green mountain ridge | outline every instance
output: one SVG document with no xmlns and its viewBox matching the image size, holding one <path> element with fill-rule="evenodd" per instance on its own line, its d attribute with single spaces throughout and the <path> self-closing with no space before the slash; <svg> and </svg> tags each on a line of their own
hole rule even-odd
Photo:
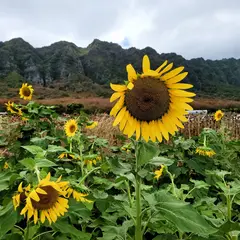
<svg viewBox="0 0 240 240">
<path fill-rule="evenodd" d="M 152 69 L 157 68 L 163 61 L 167 60 L 174 63 L 174 67 L 183 66 L 189 73 L 185 81 L 194 85 L 194 91 L 198 93 L 198 96 L 205 96 L 229 98 L 240 100 L 240 59 L 205 60 L 202 58 L 198 58 L 187 60 L 180 55 L 173 53 L 159 53 L 151 47 L 147 47 L 143 49 L 139 49 L 132 47 L 128 49 L 123 49 L 120 45 L 96 39 L 85 48 L 78 47 L 73 43 L 62 41 L 54 43 L 49 46 L 39 48 L 35 48 L 21 38 L 17 38 L 4 42 L 0 42 L 0 79 L 4 79 L 10 74 L 16 72 L 22 76 L 27 82 L 41 84 L 44 86 L 54 85 L 59 79 L 71 86 L 74 91 L 79 86 L 75 83 L 94 85 L 101 85 L 106 88 L 110 82 L 117 83 L 123 82 L 127 78 L 126 69 L 126 65 L 130 63 L 134 66 L 137 71 L 141 73 L 141 64 L 143 55 L 147 54 L 150 59 Z"/>
</svg>

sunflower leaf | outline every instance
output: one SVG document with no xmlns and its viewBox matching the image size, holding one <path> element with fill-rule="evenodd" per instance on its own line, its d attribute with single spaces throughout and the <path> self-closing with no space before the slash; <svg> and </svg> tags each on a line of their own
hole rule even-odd
<svg viewBox="0 0 240 240">
<path fill-rule="evenodd" d="M 136 154 L 137 158 L 138 166 L 139 167 L 150 162 L 154 157 L 158 156 L 158 155 L 160 152 L 159 148 L 153 143 L 147 142 L 149 143 L 147 143 L 143 141 L 142 142 L 138 142 L 136 149 Z"/>
<path fill-rule="evenodd" d="M 57 166 L 55 163 L 49 160 L 45 159 L 36 159 L 36 166 L 39 167 L 50 167 Z"/>
</svg>

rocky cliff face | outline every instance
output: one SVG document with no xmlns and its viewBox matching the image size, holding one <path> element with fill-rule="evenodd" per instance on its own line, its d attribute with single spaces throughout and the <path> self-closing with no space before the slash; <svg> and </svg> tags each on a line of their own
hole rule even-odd
<svg viewBox="0 0 240 240">
<path fill-rule="evenodd" d="M 137 71 L 141 72 L 141 63 L 143 55 L 146 54 L 150 57 L 152 69 L 157 68 L 165 59 L 170 62 L 174 62 L 175 67 L 184 65 L 189 74 L 186 81 L 194 84 L 195 90 L 203 93 L 210 94 L 222 92 L 223 95 L 233 95 L 240 98 L 240 60 L 232 59 L 225 59 L 216 61 L 206 60 L 200 58 L 189 60 L 184 59 L 183 57 L 174 53 L 164 54 L 159 54 L 153 49 L 149 47 L 140 50 L 135 48 L 124 49 L 118 44 L 101 41 L 96 39 L 86 48 L 81 48 L 72 43 L 61 41 L 53 44 L 49 46 L 36 49 L 19 37 L 5 42 L 0 42 L 0 79 L 12 72 L 17 72 L 30 82 L 39 83 L 45 85 L 54 84 L 54 80 L 60 80 L 76 82 L 76 77 L 81 81 L 85 81 L 89 78 L 93 83 L 102 84 L 107 84 L 111 81 L 116 83 L 121 82 L 127 78 L 126 69 L 127 64 L 132 63 Z"/>
</svg>

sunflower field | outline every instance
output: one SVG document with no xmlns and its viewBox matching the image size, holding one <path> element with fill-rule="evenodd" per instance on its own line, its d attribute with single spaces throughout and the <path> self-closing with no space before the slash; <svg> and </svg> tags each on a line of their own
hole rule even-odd
<svg viewBox="0 0 240 240">
<path fill-rule="evenodd" d="M 105 128 L 110 134 L 113 128 L 119 128 L 121 134 L 116 135 L 114 141 L 93 134 L 99 126 L 96 120 L 82 112 L 76 115 L 58 115 L 54 106 L 47 106 L 33 102 L 34 88 L 25 82 L 19 91 L 20 98 L 25 100 L 27 104 L 18 104 L 9 101 L 6 105 L 9 115 L 15 116 L 15 120 L 1 125 L 0 145 L 0 240 L 7 240 L 99 240 L 173 240 L 177 239 L 194 240 L 240 240 L 240 140 L 231 138 L 224 121 L 224 113 L 219 109 L 212 118 L 221 126 L 216 130 L 205 127 L 198 136 L 186 138 L 180 132 L 188 121 L 188 110 L 192 110 L 191 103 L 195 94 L 188 91 L 193 85 L 186 83 L 180 83 L 187 75 L 183 66 L 173 69 L 173 64 L 165 62 L 155 70 L 151 70 L 148 56 L 143 56 L 142 73 L 137 73 L 131 64 L 127 65 L 128 80 L 121 85 L 111 84 L 113 91 L 110 101 L 116 102 L 110 113 L 114 120 L 106 124 Z"/>
</svg>

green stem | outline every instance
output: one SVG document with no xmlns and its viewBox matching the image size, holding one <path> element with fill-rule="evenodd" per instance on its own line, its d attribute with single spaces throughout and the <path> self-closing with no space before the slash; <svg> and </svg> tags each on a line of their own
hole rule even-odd
<svg viewBox="0 0 240 240">
<path fill-rule="evenodd" d="M 14 225 L 14 227 L 19 229 L 20 230 L 24 233 L 24 229 L 17 225 Z"/>
<path fill-rule="evenodd" d="M 33 240 L 47 233 L 50 233 L 55 231 L 53 230 L 49 230 L 51 231 L 47 231 L 39 234 L 33 238 L 31 239 Z"/>
<path fill-rule="evenodd" d="M 70 144 L 69 142 L 70 145 L 69 148 L 69 152 L 72 153 L 72 138 L 68 139 L 70 140 Z"/>
<path fill-rule="evenodd" d="M 141 217 L 141 179 L 137 172 L 136 174 L 136 190 L 135 188 L 136 194 L 136 221 L 135 236 L 135 240 L 142 240 L 142 234 Z"/>
<path fill-rule="evenodd" d="M 35 172 L 37 176 L 39 183 L 41 181 L 40 174 L 40 172 L 37 166 L 35 168 Z"/>
<path fill-rule="evenodd" d="M 83 177 L 81 179 L 79 182 L 80 185 L 92 172 L 93 172 L 101 168 L 102 167 L 97 167 L 95 168 L 90 171 Z"/>
<path fill-rule="evenodd" d="M 24 239 L 27 240 L 29 239 L 29 224 L 30 226 L 29 221 L 27 221 L 27 225 L 25 237 Z"/>
<path fill-rule="evenodd" d="M 178 198 L 175 187 L 174 180 L 174 175 L 172 175 L 167 169 L 166 171 L 168 174 L 171 180 L 172 188 L 172 192 L 175 197 Z"/>
<path fill-rule="evenodd" d="M 127 189 L 128 198 L 129 202 L 130 208 L 132 208 L 132 199 L 130 190 L 129 183 L 128 181 L 125 181 L 125 185 Z"/>
<path fill-rule="evenodd" d="M 227 197 L 227 206 L 228 220 L 231 221 L 232 215 L 231 216 L 232 205 L 231 198 L 228 194 Z"/>
</svg>

